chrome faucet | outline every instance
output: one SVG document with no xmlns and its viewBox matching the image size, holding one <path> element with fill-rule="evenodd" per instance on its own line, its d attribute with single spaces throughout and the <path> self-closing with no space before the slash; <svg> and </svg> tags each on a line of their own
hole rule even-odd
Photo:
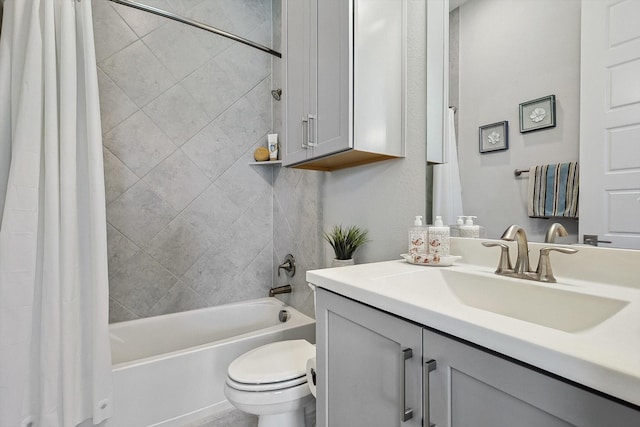
<svg viewBox="0 0 640 427">
<path fill-rule="evenodd" d="M 512 269 L 509 254 L 509 248 L 503 243 L 483 242 L 482 244 L 487 247 L 492 247 L 497 246 L 501 247 L 501 254 L 498 267 L 495 272 L 496 274 L 525 279 L 552 283 L 557 282 L 552 271 L 549 255 L 550 251 L 556 251 L 567 254 L 574 254 L 579 251 L 573 248 L 555 247 L 545 247 L 541 248 L 538 264 L 536 271 L 532 271 L 530 267 L 528 243 L 526 234 L 523 228 L 517 225 L 511 225 L 506 229 L 501 238 L 502 240 L 511 241 L 516 241 L 518 251 L 516 263 Z M 555 231 L 560 229 L 566 231 L 562 225 L 556 224 L 560 227 L 549 227 Z M 557 232 L 561 235 L 562 230 Z"/>
<path fill-rule="evenodd" d="M 531 272 L 530 268 L 528 242 L 525 230 L 521 227 L 515 224 L 508 227 L 503 234 L 501 238 L 502 240 L 511 241 L 516 241 L 517 245 L 517 258 L 513 272 L 517 277 L 521 277 Z"/>
<path fill-rule="evenodd" d="M 555 243 L 555 239 L 557 236 L 564 237 L 568 236 L 568 232 L 562 224 L 558 223 L 552 223 L 547 230 L 545 237 L 545 243 Z"/>
</svg>

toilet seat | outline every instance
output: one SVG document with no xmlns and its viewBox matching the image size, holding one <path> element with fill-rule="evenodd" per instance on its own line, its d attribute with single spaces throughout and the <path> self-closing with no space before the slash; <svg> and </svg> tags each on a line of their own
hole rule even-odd
<svg viewBox="0 0 640 427">
<path fill-rule="evenodd" d="M 237 390 L 254 392 L 269 391 L 274 391 L 281 390 L 297 386 L 303 384 L 307 383 L 306 375 L 301 377 L 279 382 L 267 383 L 260 384 L 244 383 L 235 381 L 227 376 L 226 382 L 229 386 Z"/>
<path fill-rule="evenodd" d="M 271 343 L 257 348 L 242 355 L 232 362 L 228 369 L 227 384 L 236 390 L 253 391 L 269 391 L 280 390 L 306 383 L 306 361 L 315 356 L 315 347 L 306 340 L 290 340 Z"/>
</svg>

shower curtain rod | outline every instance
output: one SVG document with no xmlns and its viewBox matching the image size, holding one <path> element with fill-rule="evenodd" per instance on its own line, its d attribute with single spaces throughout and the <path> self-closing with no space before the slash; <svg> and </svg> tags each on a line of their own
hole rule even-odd
<svg viewBox="0 0 640 427">
<path fill-rule="evenodd" d="M 282 57 L 281 53 L 270 48 L 217 28 L 186 18 L 174 14 L 170 12 L 130 0 L 109 0 L 109 1 L 164 17 L 182 23 L 211 32 L 238 42 L 262 51 L 279 58 Z"/>
</svg>

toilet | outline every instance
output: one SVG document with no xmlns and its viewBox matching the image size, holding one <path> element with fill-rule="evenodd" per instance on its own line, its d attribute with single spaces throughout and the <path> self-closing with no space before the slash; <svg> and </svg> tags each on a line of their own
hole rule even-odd
<svg viewBox="0 0 640 427">
<path fill-rule="evenodd" d="M 259 415 L 258 427 L 305 427 L 305 414 L 315 414 L 315 399 L 308 385 L 306 371 L 307 361 L 315 357 L 315 346 L 304 340 L 287 340 L 268 344 L 252 350 L 240 356 L 229 365 L 224 390 L 227 399 L 236 408 L 247 413 Z"/>
</svg>

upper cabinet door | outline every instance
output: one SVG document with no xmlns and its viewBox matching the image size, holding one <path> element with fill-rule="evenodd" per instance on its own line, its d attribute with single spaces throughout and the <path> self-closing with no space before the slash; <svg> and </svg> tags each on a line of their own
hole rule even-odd
<svg viewBox="0 0 640 427">
<path fill-rule="evenodd" d="M 305 160 L 308 156 L 308 126 L 307 117 L 309 113 L 311 82 L 310 50 L 311 36 L 309 29 L 312 23 L 316 22 L 315 12 L 311 11 L 311 1 L 292 0 L 283 2 L 283 18 L 284 50 L 284 92 L 283 115 L 284 119 L 283 128 L 285 132 L 283 160 L 284 165 L 294 164 Z M 315 77 L 315 69 L 312 73 Z"/>
<path fill-rule="evenodd" d="M 352 33 L 353 2 L 342 0 L 312 0 L 311 4 L 315 7 L 317 18 L 310 29 L 312 33 L 312 41 L 310 49 L 311 79 L 309 133 L 312 140 L 312 157 L 318 157 L 351 148 L 350 127 L 351 85 L 350 85 L 352 49 L 353 44 Z"/>
<path fill-rule="evenodd" d="M 407 53 L 407 0 L 285 0 L 284 34 L 286 38 L 285 63 L 285 144 L 283 164 L 303 168 L 322 170 L 332 170 L 404 156 Z"/>
<path fill-rule="evenodd" d="M 283 161 L 284 165 L 296 164 L 306 160 L 323 156 L 350 148 L 350 59 L 352 2 L 341 0 L 297 0 L 286 2 L 286 17 L 284 27 L 286 35 L 285 67 L 285 110 L 286 146 Z"/>
</svg>

